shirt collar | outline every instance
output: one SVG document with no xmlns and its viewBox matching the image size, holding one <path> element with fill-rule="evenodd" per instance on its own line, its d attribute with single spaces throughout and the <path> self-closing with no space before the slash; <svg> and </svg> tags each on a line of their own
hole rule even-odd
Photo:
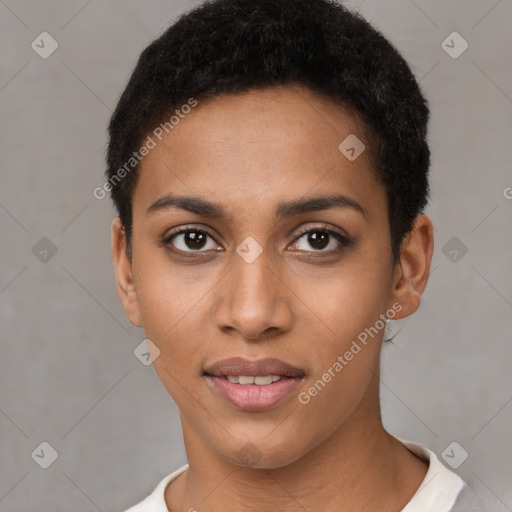
<svg viewBox="0 0 512 512">
<path fill-rule="evenodd" d="M 424 479 L 417 491 L 409 502 L 401 512 L 449 512 L 452 508 L 458 496 L 464 485 L 462 478 L 444 466 L 439 460 L 434 452 L 427 448 L 419 444 L 397 438 L 410 451 L 430 464 Z"/>
</svg>

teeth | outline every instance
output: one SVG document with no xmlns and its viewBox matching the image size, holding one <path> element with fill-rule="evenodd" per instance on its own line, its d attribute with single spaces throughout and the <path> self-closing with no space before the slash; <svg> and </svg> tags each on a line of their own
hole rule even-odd
<svg viewBox="0 0 512 512">
<path fill-rule="evenodd" d="M 259 385 L 268 385 L 274 382 L 281 380 L 281 377 L 276 375 L 260 376 L 234 376 L 228 375 L 227 378 L 230 382 L 243 385 L 250 385 L 254 384 Z"/>
<path fill-rule="evenodd" d="M 268 385 L 272 383 L 273 381 L 272 376 L 270 375 L 268 376 L 256 376 L 254 379 L 254 383 L 258 385 Z"/>
</svg>

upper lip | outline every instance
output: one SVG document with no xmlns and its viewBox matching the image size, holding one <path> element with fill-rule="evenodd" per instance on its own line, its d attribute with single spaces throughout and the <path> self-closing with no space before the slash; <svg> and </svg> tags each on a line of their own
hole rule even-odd
<svg viewBox="0 0 512 512">
<path fill-rule="evenodd" d="M 240 357 L 234 357 L 217 362 L 205 368 L 205 373 L 214 376 L 261 376 L 274 375 L 290 377 L 300 377 L 304 376 L 304 372 L 298 368 L 275 358 L 268 358 L 257 360 L 250 360 Z"/>
</svg>

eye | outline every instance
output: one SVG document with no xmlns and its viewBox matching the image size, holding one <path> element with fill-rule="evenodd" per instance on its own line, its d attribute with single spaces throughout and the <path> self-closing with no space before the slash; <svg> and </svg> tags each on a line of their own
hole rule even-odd
<svg viewBox="0 0 512 512">
<path fill-rule="evenodd" d="M 320 226 L 303 230 L 290 246 L 293 250 L 297 250 L 307 252 L 315 252 L 325 254 L 332 254 L 341 252 L 342 249 L 350 244 L 350 239 L 338 232 L 331 229 L 326 225 Z M 216 242 L 212 233 L 205 229 L 187 226 L 178 229 L 166 236 L 162 239 L 162 246 L 166 246 L 172 251 L 176 253 L 188 253 L 190 254 L 213 250 L 223 250 Z"/>
<path fill-rule="evenodd" d="M 302 231 L 290 247 L 301 251 L 327 253 L 328 254 L 341 252 L 340 251 L 345 247 L 349 245 L 350 241 L 347 237 L 338 232 L 331 229 L 324 225 L 312 228 Z M 312 251 L 307 247 L 313 248 L 313 251 Z"/>
<path fill-rule="evenodd" d="M 163 241 L 162 240 L 163 245 L 172 245 L 171 251 L 180 252 L 197 252 L 211 250 L 215 250 L 218 246 L 213 237 L 209 232 L 203 229 L 188 227 L 183 227 L 165 237 Z M 210 238 L 210 245 L 208 245 L 209 241 Z"/>
</svg>

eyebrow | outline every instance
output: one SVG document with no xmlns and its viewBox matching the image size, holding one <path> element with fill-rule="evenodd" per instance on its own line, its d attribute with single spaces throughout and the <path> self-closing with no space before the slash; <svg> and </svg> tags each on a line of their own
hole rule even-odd
<svg viewBox="0 0 512 512">
<path fill-rule="evenodd" d="M 339 195 L 320 196 L 278 203 L 275 212 L 275 216 L 278 220 L 310 212 L 324 210 L 332 208 L 349 208 L 361 214 L 367 219 L 368 217 L 367 211 L 357 202 L 353 199 L 347 196 Z M 199 197 L 187 196 L 177 196 L 169 194 L 155 201 L 146 211 L 146 215 L 161 211 L 175 208 L 180 209 L 205 217 L 215 219 L 229 220 L 233 217 L 225 211 L 221 204 L 213 202 Z"/>
</svg>

